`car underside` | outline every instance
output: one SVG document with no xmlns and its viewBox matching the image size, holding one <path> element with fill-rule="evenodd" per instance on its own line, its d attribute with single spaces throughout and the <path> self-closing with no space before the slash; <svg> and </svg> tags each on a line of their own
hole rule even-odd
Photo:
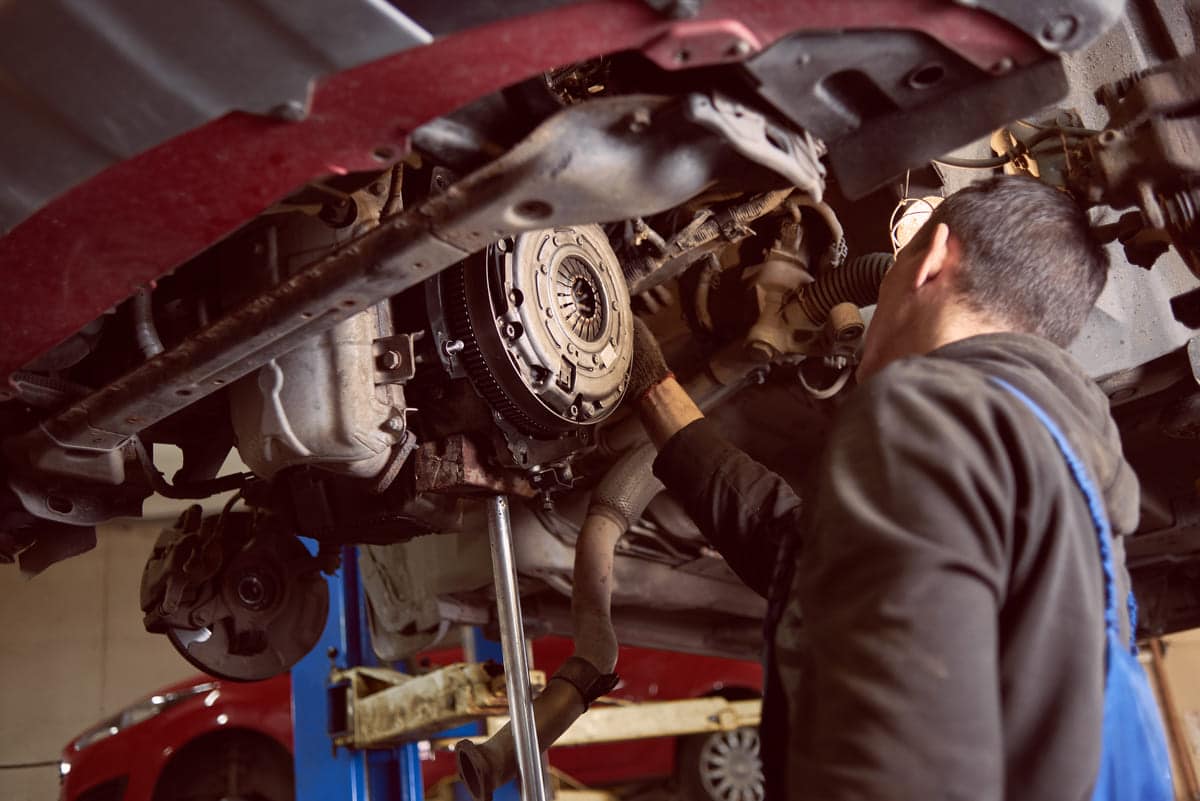
<svg viewBox="0 0 1200 801">
<path fill-rule="evenodd" d="M 1200 433 L 1200 89 L 1194 18 L 1183 3 L 1080 0 L 1047 6 L 1017 2 L 532 2 L 465 10 L 420 3 L 349 3 L 337 20 L 320 20 L 311 4 L 262 2 L 254 19 L 235 3 L 210 3 L 200 20 L 130 1 L 101 12 L 54 3 L 2 7 L 8 125 L 0 261 L 10 286 L 0 327 L 6 383 L 0 390 L 4 488 L 0 557 L 31 573 L 92 547 L 97 523 L 141 513 L 151 493 L 188 502 L 234 492 L 219 514 L 191 507 L 159 539 L 142 578 L 144 621 L 199 667 L 227 678 L 263 678 L 285 670 L 313 646 L 326 620 L 325 571 L 336 570 L 342 545 L 357 544 L 376 653 L 395 661 L 435 644 L 453 623 L 495 624 L 484 500 L 509 497 L 528 630 L 579 635 L 579 597 L 590 598 L 622 642 L 741 657 L 756 655 L 765 601 L 741 584 L 652 475 L 645 431 L 623 407 L 636 315 L 651 325 L 680 381 L 731 440 L 804 490 L 841 395 L 852 387 L 857 348 L 902 229 L 978 167 L 1035 175 L 1091 205 L 1115 261 L 1109 286 L 1073 350 L 1111 398 L 1127 452 L 1143 483 L 1142 527 L 1125 545 L 1147 633 L 1200 625 L 1197 437 Z M 183 465 L 168 479 L 156 461 L 156 445 L 180 448 Z M 168 98 L 155 72 L 201 76 Z M 594 522 L 597 496 L 626 511 L 620 521 Z M 991 134 L 986 158 L 946 155 Z M 592 553 L 591 526 L 607 528 L 608 555 Z M 116 74 L 149 87 L 140 96 L 105 82 Z M 159 47 L 180 27 L 192 31 L 186 48 Z M 222 470 L 235 449 L 243 467 Z M 52 28 L 62 41 L 39 51 Z"/>
</svg>

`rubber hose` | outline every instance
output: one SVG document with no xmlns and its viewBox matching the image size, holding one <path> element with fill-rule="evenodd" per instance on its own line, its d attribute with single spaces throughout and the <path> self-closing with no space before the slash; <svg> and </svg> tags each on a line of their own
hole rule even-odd
<svg viewBox="0 0 1200 801">
<path fill-rule="evenodd" d="M 860 307 L 868 306 L 877 303 L 880 285 L 886 272 L 894 261 L 891 253 L 881 252 L 868 254 L 857 257 L 838 269 L 828 271 L 806 287 L 800 299 L 800 305 L 813 324 L 820 325 L 825 322 L 831 309 L 839 303 L 851 302 Z"/>
<path fill-rule="evenodd" d="M 576 546 L 572 603 L 574 656 L 589 663 L 597 674 L 610 674 L 617 664 L 618 644 L 611 618 L 612 580 L 616 543 L 663 486 L 651 474 L 657 449 L 649 444 L 630 451 L 617 461 L 594 491 Z M 488 801 L 496 789 L 516 776 L 517 767 L 514 738 L 509 723 L 481 746 L 464 740 L 456 747 L 459 775 L 476 801 Z M 552 679 L 533 705 L 539 753 L 546 751 L 586 709 L 588 702 L 572 682 Z"/>
</svg>

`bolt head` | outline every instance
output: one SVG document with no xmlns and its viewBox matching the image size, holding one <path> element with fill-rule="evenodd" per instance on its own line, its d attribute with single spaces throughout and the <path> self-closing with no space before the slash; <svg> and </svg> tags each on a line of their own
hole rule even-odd
<svg viewBox="0 0 1200 801">
<path fill-rule="evenodd" d="M 651 122 L 651 115 L 649 110 L 645 108 L 636 108 L 630 116 L 628 127 L 629 131 L 633 133 L 639 133 L 649 129 Z"/>
<path fill-rule="evenodd" d="M 389 350 L 380 355 L 380 364 L 383 369 L 388 370 L 395 370 L 400 367 L 403 361 L 401 355 L 398 351 Z"/>
<path fill-rule="evenodd" d="M 1044 44 L 1055 46 L 1062 46 L 1073 38 L 1079 27 L 1078 20 L 1074 15 L 1064 14 L 1050 21 L 1043 27 L 1040 37 Z"/>
<path fill-rule="evenodd" d="M 1003 57 L 992 64 L 989 69 L 992 74 L 1001 75 L 1011 72 L 1015 65 L 1014 60 L 1008 57 Z"/>
<path fill-rule="evenodd" d="M 307 111 L 304 104 L 296 100 L 292 100 L 280 104 L 272 108 L 269 113 L 272 117 L 283 121 L 296 122 L 305 119 L 307 115 Z"/>
<path fill-rule="evenodd" d="M 743 57 L 752 53 L 753 47 L 750 43 L 743 39 L 737 39 L 727 50 L 729 57 Z"/>
</svg>

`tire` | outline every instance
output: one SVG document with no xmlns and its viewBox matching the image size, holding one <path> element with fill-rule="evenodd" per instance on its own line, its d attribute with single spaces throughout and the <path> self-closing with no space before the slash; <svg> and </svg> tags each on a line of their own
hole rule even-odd
<svg viewBox="0 0 1200 801">
<path fill-rule="evenodd" d="M 678 781 L 682 798 L 686 801 L 764 801 L 765 790 L 759 743 L 759 733 L 757 727 L 746 727 L 735 730 L 681 738 L 677 763 Z"/>
<path fill-rule="evenodd" d="M 169 761 L 159 778 L 154 791 L 154 801 L 294 801 L 294 781 L 292 757 L 286 749 L 265 735 L 243 730 L 232 730 L 208 734 L 187 744 Z"/>
</svg>

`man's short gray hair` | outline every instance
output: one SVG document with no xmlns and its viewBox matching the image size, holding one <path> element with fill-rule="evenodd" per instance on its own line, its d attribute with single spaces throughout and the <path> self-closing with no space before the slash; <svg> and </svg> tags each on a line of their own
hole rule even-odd
<svg viewBox="0 0 1200 801">
<path fill-rule="evenodd" d="M 1061 346 L 1067 346 L 1077 335 L 1106 282 L 1109 260 L 1103 246 L 1094 238 L 1086 213 L 1068 194 L 1030 177 L 1002 176 L 975 183 L 951 195 L 939 206 L 909 245 L 924 249 L 937 223 L 945 223 L 961 250 L 962 267 L 956 287 L 969 306 L 983 313 L 993 315 L 1020 330 L 1040 335 Z"/>
</svg>

